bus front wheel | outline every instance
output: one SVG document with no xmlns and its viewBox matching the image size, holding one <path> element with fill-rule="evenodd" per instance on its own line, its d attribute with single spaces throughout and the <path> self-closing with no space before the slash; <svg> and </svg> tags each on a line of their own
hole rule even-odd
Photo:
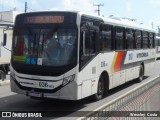
<svg viewBox="0 0 160 120">
<path fill-rule="evenodd" d="M 94 93 L 94 97 L 93 95 L 95 101 L 97 101 L 103 98 L 104 94 L 104 88 L 105 90 L 104 85 L 104 80 L 103 76 L 101 76 L 98 83 L 97 89 L 97 93 L 95 95 Z"/>
</svg>

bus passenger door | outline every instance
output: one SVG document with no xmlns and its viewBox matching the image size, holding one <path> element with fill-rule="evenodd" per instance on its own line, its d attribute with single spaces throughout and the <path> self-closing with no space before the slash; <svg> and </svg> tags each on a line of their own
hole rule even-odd
<svg viewBox="0 0 160 120">
<path fill-rule="evenodd" d="M 94 93 L 96 92 L 96 88 L 97 88 L 96 84 L 98 77 L 97 78 L 98 68 L 98 57 L 96 55 L 97 48 L 96 44 L 97 34 L 96 30 L 87 28 L 89 29 L 82 30 L 81 33 L 81 37 L 80 54 L 80 68 L 79 79 L 82 80 L 82 98 L 89 96 Z M 93 83 L 94 80 L 94 85 Z"/>
</svg>

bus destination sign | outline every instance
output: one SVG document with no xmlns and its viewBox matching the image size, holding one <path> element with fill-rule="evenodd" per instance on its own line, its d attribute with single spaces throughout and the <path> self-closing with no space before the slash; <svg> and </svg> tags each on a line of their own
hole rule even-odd
<svg viewBox="0 0 160 120">
<path fill-rule="evenodd" d="M 63 23 L 64 21 L 64 16 L 28 16 L 30 17 L 26 17 L 25 22 L 25 23 L 30 24 L 46 23 Z"/>
</svg>

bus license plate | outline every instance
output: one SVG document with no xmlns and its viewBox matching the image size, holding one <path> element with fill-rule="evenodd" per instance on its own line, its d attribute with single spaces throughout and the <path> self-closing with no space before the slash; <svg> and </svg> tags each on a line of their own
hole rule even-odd
<svg viewBox="0 0 160 120">
<path fill-rule="evenodd" d="M 29 92 L 29 94 L 28 92 L 29 96 L 36 97 L 42 97 L 42 93 L 34 92 Z"/>
</svg>

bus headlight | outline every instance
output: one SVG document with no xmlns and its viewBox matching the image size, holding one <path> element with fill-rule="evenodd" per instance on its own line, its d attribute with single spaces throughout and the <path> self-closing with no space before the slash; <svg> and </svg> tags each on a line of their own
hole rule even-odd
<svg viewBox="0 0 160 120">
<path fill-rule="evenodd" d="M 63 86 L 67 85 L 68 84 L 74 80 L 75 76 L 76 75 L 72 75 L 63 79 Z"/>
</svg>

